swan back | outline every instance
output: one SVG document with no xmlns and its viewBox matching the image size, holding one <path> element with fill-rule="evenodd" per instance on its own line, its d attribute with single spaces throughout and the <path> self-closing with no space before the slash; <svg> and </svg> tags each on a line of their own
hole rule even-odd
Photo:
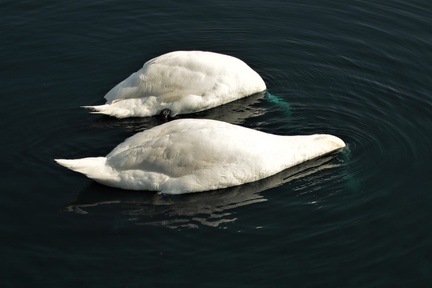
<svg viewBox="0 0 432 288">
<path fill-rule="evenodd" d="M 192 113 L 205 110 L 266 90 L 266 86 L 262 78 L 242 60 L 228 55 L 204 51 L 175 51 L 154 58 L 146 62 L 142 68 L 118 84 L 105 95 L 106 104 L 98 106 L 82 106 L 90 109 L 97 114 L 105 114 L 121 118 L 150 116 L 158 114 L 163 109 L 171 110 L 172 115 Z"/>
<path fill-rule="evenodd" d="M 139 133 L 127 139 L 111 151 L 106 157 L 98 158 L 88 158 L 73 160 L 55 160 L 60 164 L 75 171 L 82 173 L 103 184 L 126 189 L 160 191 L 166 194 L 178 194 L 211 190 L 234 186 L 259 180 L 301 163 L 318 157 L 344 147 L 345 143 L 340 139 L 332 135 L 322 134 L 303 136 L 283 136 L 270 134 L 219 121 L 198 119 L 179 119 Z M 96 167 L 89 167 L 94 162 Z"/>
<path fill-rule="evenodd" d="M 219 121 L 198 119 L 184 119 L 171 122 L 134 135 L 118 146 L 107 156 L 107 164 L 119 171 L 134 170 L 151 172 L 155 174 L 167 176 L 157 189 L 165 193 L 175 193 L 194 192 L 228 187 L 258 180 L 277 173 L 285 169 L 328 153 L 345 146 L 343 141 L 332 135 L 286 136 L 270 134 Z"/>
<path fill-rule="evenodd" d="M 238 95 L 247 96 L 267 89 L 261 77 L 244 62 L 237 58 L 227 55 L 204 51 L 175 51 L 154 58 L 145 63 L 143 67 L 109 91 L 105 96 L 108 104 L 123 99 L 154 96 L 162 97 L 165 102 L 171 102 L 176 100 L 180 94 L 185 96 L 190 95 L 206 96 L 219 95 L 225 99 L 233 98 L 237 99 Z"/>
</svg>

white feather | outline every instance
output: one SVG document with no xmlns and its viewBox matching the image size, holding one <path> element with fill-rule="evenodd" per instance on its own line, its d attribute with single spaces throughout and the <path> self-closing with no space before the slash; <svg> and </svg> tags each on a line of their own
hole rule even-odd
<svg viewBox="0 0 432 288">
<path fill-rule="evenodd" d="M 151 116 L 158 114 L 164 109 L 170 109 L 172 116 L 206 110 L 265 90 L 266 86 L 261 77 L 244 62 L 234 57 L 213 52 L 197 51 L 176 51 L 159 56 L 145 63 L 143 67 L 118 84 L 105 95 L 106 104 L 98 106 L 83 106 L 83 108 L 91 109 L 93 113 L 114 116 L 118 118 Z"/>
<path fill-rule="evenodd" d="M 166 194 L 178 194 L 211 190 L 234 186 L 259 180 L 301 163 L 318 157 L 344 147 L 345 143 L 340 139 L 332 135 L 322 134 L 303 136 L 283 136 L 270 134 L 219 121 L 198 119 L 180 119 L 163 124 L 137 134 L 127 139 L 115 148 L 106 157 L 86 158 L 74 160 L 55 160 L 60 164 L 70 169 L 84 174 L 88 177 L 106 185 L 126 189 L 160 191 Z"/>
</svg>

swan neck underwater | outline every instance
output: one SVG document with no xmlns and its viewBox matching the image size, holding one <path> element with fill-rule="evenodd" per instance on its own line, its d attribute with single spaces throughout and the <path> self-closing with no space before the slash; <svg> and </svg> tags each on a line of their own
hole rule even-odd
<svg viewBox="0 0 432 288">
<path fill-rule="evenodd" d="M 104 185 L 131 190 L 157 191 L 164 194 L 180 194 L 206 191 L 236 186 L 266 178 L 291 167 L 338 150 L 346 146 L 340 138 L 332 135 L 324 134 L 289 136 L 271 134 L 215 120 L 193 119 L 180 119 L 171 121 L 136 134 L 127 139 L 116 147 L 105 157 L 91 157 L 71 160 L 61 159 L 54 160 L 59 164 L 67 168 L 80 173 Z"/>
</svg>

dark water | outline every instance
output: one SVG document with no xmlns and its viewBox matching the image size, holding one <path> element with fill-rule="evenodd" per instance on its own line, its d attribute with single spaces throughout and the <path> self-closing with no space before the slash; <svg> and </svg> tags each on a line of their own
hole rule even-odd
<svg viewBox="0 0 432 288">
<path fill-rule="evenodd" d="M 2 66 L 1 177 L 0 211 L 1 215 L 0 268 L 2 287 L 146 287 L 354 287 L 429 287 L 432 283 L 432 147 L 432 3 L 426 0 L 410 1 L 207 1 L 1 1 L 0 8 L 2 27 L 0 53 Z M 128 136 L 158 124 L 155 119 L 118 120 L 90 115 L 78 106 L 103 103 L 102 97 L 110 88 L 141 67 L 146 60 L 166 52 L 183 49 L 211 50 L 240 57 L 262 75 L 270 93 L 283 101 L 278 103 L 260 95 L 193 116 L 218 119 L 278 134 L 332 133 L 345 140 L 349 147 L 342 153 L 306 164 L 263 181 L 225 190 L 178 197 L 163 197 L 149 193 L 134 193 L 107 188 L 56 165 L 51 159 L 104 155 Z"/>
</svg>

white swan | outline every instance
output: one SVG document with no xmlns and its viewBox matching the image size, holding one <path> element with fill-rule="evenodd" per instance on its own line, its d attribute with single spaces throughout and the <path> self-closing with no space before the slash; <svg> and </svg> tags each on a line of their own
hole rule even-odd
<svg viewBox="0 0 432 288">
<path fill-rule="evenodd" d="M 234 57 L 217 53 L 201 51 L 176 51 L 159 56 L 146 62 L 142 68 L 128 77 L 113 88 L 105 95 L 106 104 L 97 106 L 81 106 L 91 110 L 95 114 L 104 114 L 119 118 L 152 116 L 162 113 L 164 117 L 190 113 L 206 110 L 265 90 L 266 86 L 262 78 L 244 62 Z"/>
<path fill-rule="evenodd" d="M 244 184 L 265 178 L 293 166 L 344 147 L 345 143 L 340 139 L 332 135 L 322 134 L 303 136 L 283 136 L 270 134 L 215 120 L 193 119 L 178 119 L 139 133 L 127 139 L 105 157 L 92 157 L 72 160 L 58 159 L 54 160 L 59 164 L 84 175 L 102 184 L 125 189 L 159 191 L 165 194 L 178 194 L 211 190 Z"/>
</svg>

